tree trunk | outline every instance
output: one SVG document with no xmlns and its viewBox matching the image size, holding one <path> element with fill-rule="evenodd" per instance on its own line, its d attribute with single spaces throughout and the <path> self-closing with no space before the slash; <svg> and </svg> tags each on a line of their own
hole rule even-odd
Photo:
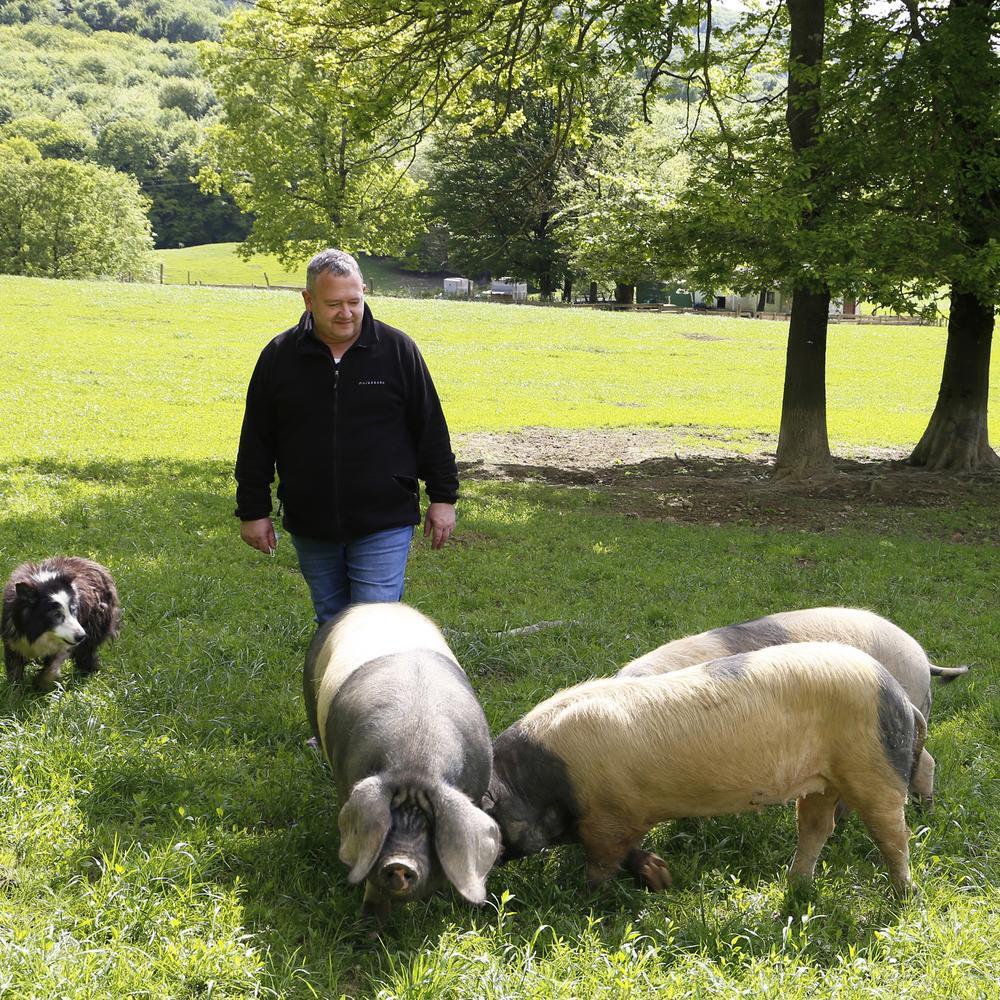
<svg viewBox="0 0 1000 1000">
<path fill-rule="evenodd" d="M 572 296 L 573 280 L 571 276 L 566 276 L 564 279 L 562 294 L 562 302 L 572 302 Z"/>
<path fill-rule="evenodd" d="M 598 301 L 598 285 L 596 281 L 591 281 L 589 287 L 588 302 L 595 305 Z"/>
<path fill-rule="evenodd" d="M 801 479 L 830 473 L 833 468 L 826 427 L 825 361 L 830 295 L 829 288 L 793 287 L 793 293 L 780 428 L 774 473 L 776 478 Z M 793 151 L 799 159 L 815 144 L 820 133 L 821 71 L 824 56 L 825 0 L 787 0 L 790 22 L 789 73 L 786 122 Z M 814 203 L 801 217 L 801 229 L 808 230 L 818 226 L 821 209 Z"/>
<path fill-rule="evenodd" d="M 631 284 L 616 282 L 615 291 L 615 302 L 622 304 L 631 304 L 634 302 L 635 290 L 635 286 Z"/>
<path fill-rule="evenodd" d="M 825 361 L 830 294 L 828 290 L 817 292 L 795 288 L 793 295 L 786 363 L 781 420 L 775 467 L 775 478 L 802 479 L 829 473 L 833 467 L 827 434 L 825 380 Z"/>
<path fill-rule="evenodd" d="M 1000 458 L 989 444 L 987 420 L 991 345 L 995 323 L 996 296 L 985 299 L 953 280 L 946 352 L 938 400 L 927 427 L 907 463 L 931 471 L 963 473 L 1000 468 Z M 949 41 L 954 50 L 972 54 L 977 75 L 970 81 L 968 67 L 957 61 L 947 65 L 952 141 L 959 153 L 959 166 L 953 182 L 954 216 L 961 228 L 970 254 L 980 254 L 996 236 L 997 205 L 1000 201 L 1000 188 L 982 185 L 983 164 L 997 143 L 991 105 L 982 103 L 981 94 L 993 91 L 998 72 L 996 51 L 991 48 L 992 0 L 951 0 L 948 15 Z"/>
<path fill-rule="evenodd" d="M 1000 458 L 989 444 L 987 418 L 991 345 L 995 321 L 993 306 L 984 304 L 972 293 L 956 291 L 953 287 L 945 360 L 937 403 L 923 436 L 907 460 L 907 464 L 933 471 L 967 473 L 989 468 L 1000 468 Z"/>
</svg>

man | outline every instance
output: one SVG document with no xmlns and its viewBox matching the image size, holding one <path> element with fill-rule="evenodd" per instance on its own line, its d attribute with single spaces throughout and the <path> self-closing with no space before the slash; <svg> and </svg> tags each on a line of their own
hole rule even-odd
<svg viewBox="0 0 1000 1000">
<path fill-rule="evenodd" d="M 430 500 L 423 529 L 435 550 L 443 547 L 454 527 L 458 477 L 445 419 L 431 377 L 414 342 L 402 332 L 374 319 L 364 299 L 364 282 L 355 258 L 339 250 L 328 248 L 309 261 L 304 299 L 306 311 L 296 326 L 276 336 L 263 350 L 250 380 L 235 472 L 241 538 L 255 549 L 271 554 L 278 543 L 271 516 L 271 484 L 277 469 L 277 494 L 320 625 L 350 603 L 401 600 L 410 541 L 420 518 L 418 478 L 424 480 Z"/>
</svg>

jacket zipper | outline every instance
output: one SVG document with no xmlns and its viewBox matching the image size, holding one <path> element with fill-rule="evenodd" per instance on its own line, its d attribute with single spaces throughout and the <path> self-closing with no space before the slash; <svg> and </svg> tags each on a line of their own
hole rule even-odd
<svg viewBox="0 0 1000 1000">
<path fill-rule="evenodd" d="M 340 371 L 340 365 L 331 358 L 334 368 L 334 401 L 333 424 L 333 444 L 334 466 L 333 471 L 334 515 L 337 537 L 342 538 L 340 491 L 339 459 L 337 446 L 338 442 L 338 427 L 339 395 L 338 391 Z"/>
</svg>

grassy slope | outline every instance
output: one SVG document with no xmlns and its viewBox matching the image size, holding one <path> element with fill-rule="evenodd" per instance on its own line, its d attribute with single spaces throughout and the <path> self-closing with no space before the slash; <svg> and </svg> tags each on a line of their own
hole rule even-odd
<svg viewBox="0 0 1000 1000">
<path fill-rule="evenodd" d="M 786 895 L 781 875 L 795 844 L 791 810 L 672 824 L 653 835 L 675 870 L 677 889 L 657 898 L 622 881 L 593 896 L 584 889 L 579 851 L 570 847 L 496 871 L 489 882 L 494 899 L 477 913 L 444 895 L 399 911 L 382 943 L 369 943 L 356 920 L 361 892 L 347 886 L 337 855 L 336 809 L 327 778 L 305 743 L 298 670 L 310 631 L 308 599 L 287 543 L 269 560 L 238 544 L 231 518 L 231 461 L 246 375 L 262 340 L 296 313 L 294 298 L 277 295 L 0 280 L 0 341 L 5 379 L 0 394 L 0 569 L 58 550 L 93 555 L 115 572 L 126 608 L 125 630 L 93 682 L 44 698 L 0 690 L 0 996 L 23 997 L 481 997 L 816 996 L 987 997 L 1000 976 L 997 831 L 1000 628 L 996 604 L 997 549 L 946 543 L 950 533 L 918 511 L 896 517 L 878 538 L 853 530 L 815 534 L 623 520 L 587 492 L 495 483 L 468 484 L 456 543 L 437 554 L 415 546 L 406 596 L 445 625 L 497 728 L 561 685 L 604 672 L 667 638 L 780 608 L 828 602 L 866 605 L 889 615 L 920 638 L 939 661 L 982 664 L 974 675 L 937 690 L 929 746 L 939 761 L 939 804 L 932 816 L 914 816 L 913 861 L 923 898 L 901 906 L 891 903 L 878 853 L 854 819 L 827 845 L 814 895 Z M 517 426 L 518 418 L 568 426 L 668 415 L 652 386 L 684 384 L 685 420 L 701 424 L 771 412 L 778 379 L 759 375 L 779 359 L 780 331 L 757 324 L 715 326 L 724 341 L 687 341 L 647 318 L 573 316 L 575 336 L 564 313 L 384 302 L 378 311 L 419 335 L 457 428 Z M 899 372 L 879 353 L 892 378 L 859 416 L 884 427 L 900 398 L 910 438 L 924 417 L 913 383 L 934 384 L 941 343 L 925 371 L 892 330 Z M 502 628 L 555 619 L 566 625 L 527 637 L 497 637 Z M 633 393 L 649 410 L 610 407 L 608 384 Z M 850 377 L 865 386 L 846 360 L 831 375 L 835 395 Z M 517 375 L 530 373 L 537 400 L 529 405 Z M 914 342 L 935 332 L 904 331 Z"/>
<path fill-rule="evenodd" d="M 152 256 L 154 265 L 151 273 L 154 281 L 159 281 L 159 263 L 164 267 L 163 279 L 166 284 L 205 284 L 301 287 L 304 280 L 305 263 L 289 271 L 273 255 L 259 254 L 246 261 L 236 255 L 237 243 L 220 243 L 169 250 L 158 250 Z M 383 294 L 432 294 L 441 291 L 442 283 L 440 278 L 406 272 L 381 259 L 358 255 L 368 286 Z"/>
</svg>

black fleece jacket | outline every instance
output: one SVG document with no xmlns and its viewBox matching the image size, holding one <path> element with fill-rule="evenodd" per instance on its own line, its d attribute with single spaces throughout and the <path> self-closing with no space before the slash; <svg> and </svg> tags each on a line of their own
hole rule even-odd
<svg viewBox="0 0 1000 1000">
<path fill-rule="evenodd" d="M 418 478 L 425 481 L 431 502 L 455 502 L 458 490 L 457 470 L 445 420 L 436 390 L 417 346 L 405 333 L 374 319 L 366 304 L 361 333 L 338 364 L 314 333 L 311 313 L 305 313 L 297 325 L 273 338 L 262 351 L 250 380 L 235 472 L 237 484 L 237 517 L 248 521 L 271 515 L 271 485 L 277 469 L 277 495 L 284 509 L 283 526 L 294 535 L 346 542 L 377 531 L 420 523 Z"/>
</svg>

